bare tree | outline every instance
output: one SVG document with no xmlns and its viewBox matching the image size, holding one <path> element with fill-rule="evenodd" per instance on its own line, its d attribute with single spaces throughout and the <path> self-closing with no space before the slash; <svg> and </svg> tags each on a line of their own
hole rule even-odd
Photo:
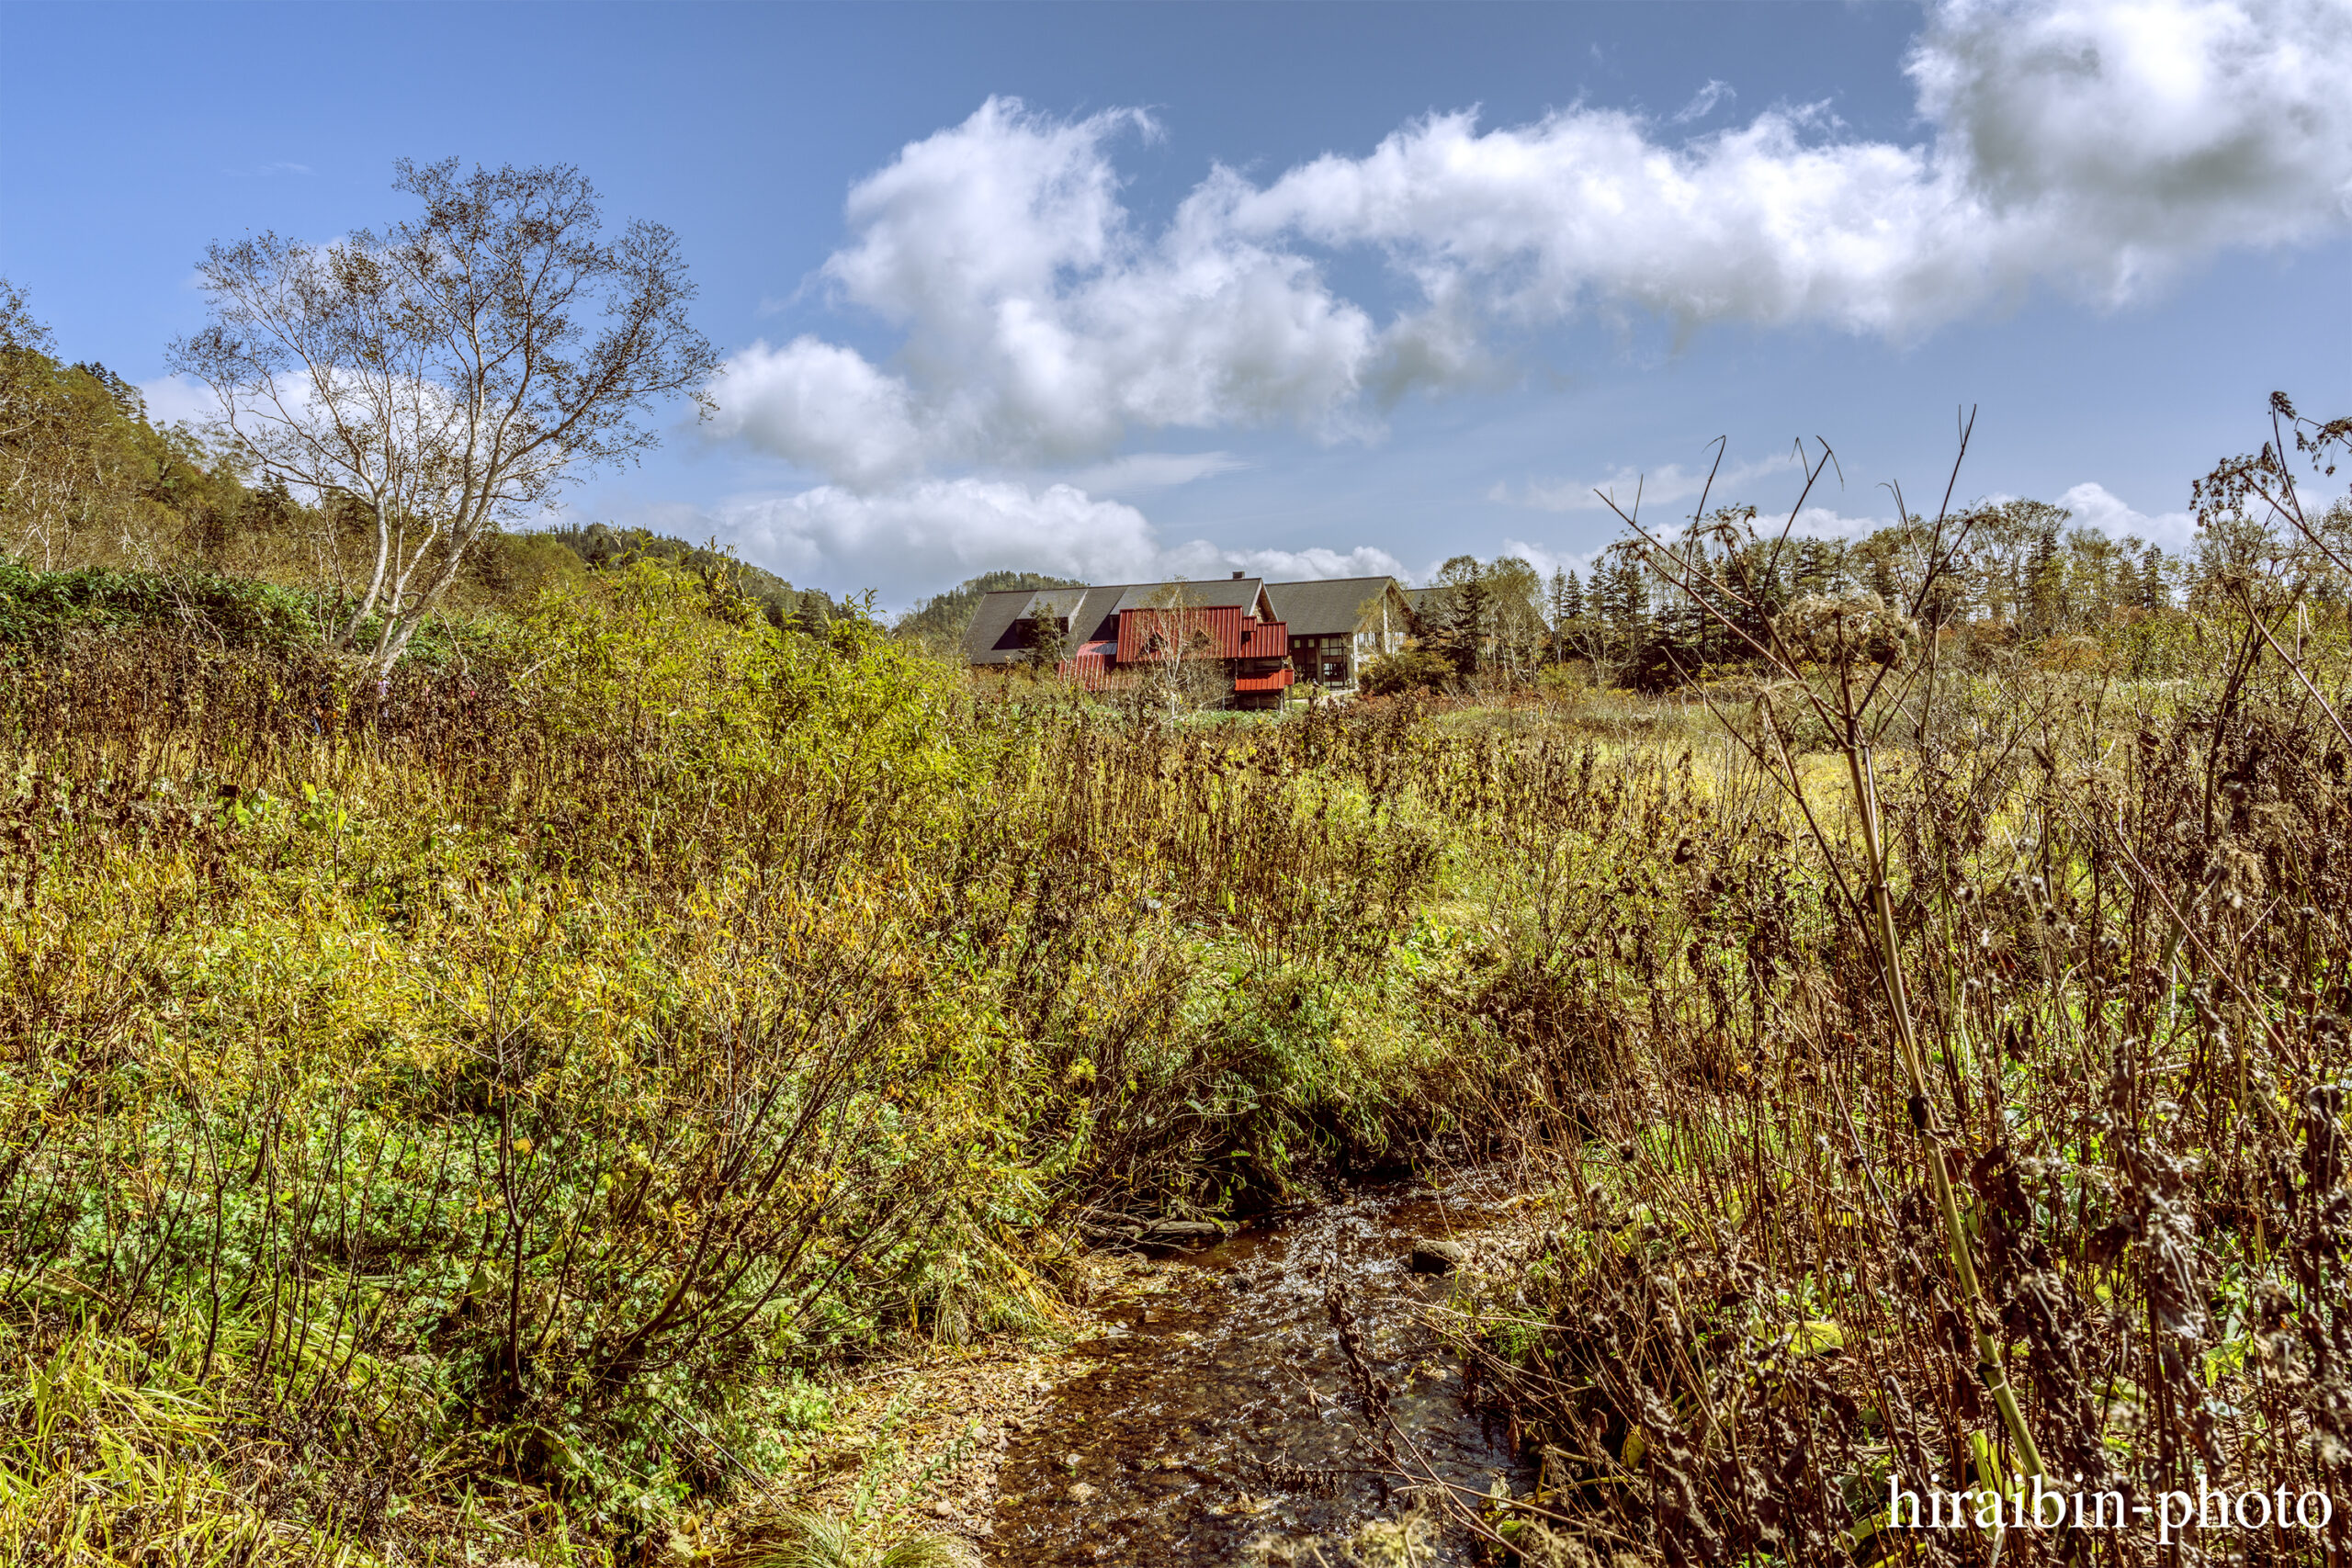
<svg viewBox="0 0 2352 1568">
<path fill-rule="evenodd" d="M 0 276 L 0 352 L 28 350 L 48 354 L 53 347 L 49 329 L 34 317 L 25 293 L 4 276 Z"/>
<path fill-rule="evenodd" d="M 1542 611 L 1543 580 L 1532 563 L 1518 556 L 1504 556 L 1487 564 L 1483 581 L 1487 597 L 1493 665 L 1513 685 L 1524 679 L 1537 660 L 1545 626 Z"/>
<path fill-rule="evenodd" d="M 565 480 L 589 469 L 630 461 L 660 438 L 643 420 L 664 399 L 684 395 L 708 417 L 716 353 L 685 315 L 694 290 L 670 230 L 638 220 L 606 242 L 593 186 L 572 166 L 481 169 L 461 179 L 452 158 L 426 166 L 401 160 L 394 187 L 422 200 L 421 216 L 315 247 L 267 233 L 210 247 L 198 270 L 213 312 L 205 331 L 172 344 L 171 367 L 208 384 L 222 406 L 218 433 L 233 455 L 323 510 L 353 508 L 374 531 L 372 559 L 339 587 L 334 642 L 385 674 L 458 575 L 467 552 L 483 534 L 542 507 Z"/>
<path fill-rule="evenodd" d="M 1139 711 L 1163 706 L 1170 718 L 1225 704 L 1232 690 L 1232 676 L 1202 615 L 1203 598 L 1189 583 L 1180 580 L 1160 590 L 1150 601 L 1148 627 L 1144 641 L 1145 668 L 1137 674 L 1135 689 Z"/>
</svg>

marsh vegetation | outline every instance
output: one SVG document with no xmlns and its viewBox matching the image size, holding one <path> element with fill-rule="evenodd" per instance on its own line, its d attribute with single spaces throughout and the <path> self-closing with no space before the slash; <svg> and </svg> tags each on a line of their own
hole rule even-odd
<svg viewBox="0 0 2352 1568">
<path fill-rule="evenodd" d="M 1248 1218 L 1368 1175 L 1483 1164 L 1520 1184 L 1533 1230 L 1429 1303 L 1542 1478 L 1531 1491 L 1440 1499 L 1492 1546 L 1534 1562 L 2154 1561 L 2151 1534 L 1890 1530 L 1888 1483 L 2013 1495 L 2035 1476 L 2142 1500 L 2211 1480 L 2352 1500 L 2346 1124 L 2352 789 L 2342 507 L 2277 503 L 2345 438 L 2283 414 L 2268 457 L 2216 470 L 2195 590 L 2045 627 L 1936 595 L 1965 513 L 1937 520 L 1891 595 L 1853 579 L 1771 587 L 1742 515 L 1628 546 L 1657 593 L 1696 606 L 1663 695 L 1602 688 L 1608 669 L 1442 696 L 1420 692 L 1242 722 L 1177 718 L 1018 681 L 985 691 L 848 605 L 811 606 L 686 550 L 499 540 L 381 679 L 333 645 L 376 646 L 302 561 L 356 526 L 254 490 L 161 437 L 42 516 L 58 550 L 0 567 L 0 1546 L 13 1561 L 85 1562 L 863 1561 L 911 1531 L 921 1474 L 864 1497 L 854 1528 L 767 1511 L 822 1443 L 842 1381 L 926 1347 L 1046 1333 L 1082 1287 L 1086 1250 L 1148 1221 Z M 2347 1551 L 2343 1509 L 2327 1530 L 2245 1530 L 2203 1548 L 2313 1562 Z M 21 352 L 98 430 L 146 428 L 100 378 Z M 1385 1368 L 1366 1364 L 1352 1396 L 1364 1464 L 1415 1478 L 1383 1424 Z"/>
</svg>

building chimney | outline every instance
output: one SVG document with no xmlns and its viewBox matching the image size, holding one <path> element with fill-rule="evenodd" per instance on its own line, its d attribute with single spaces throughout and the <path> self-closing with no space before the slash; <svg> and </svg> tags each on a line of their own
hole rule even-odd
<svg viewBox="0 0 2352 1568">
<path fill-rule="evenodd" d="M 1243 579 L 1244 575 L 1243 570 L 1236 570 L 1231 574 L 1233 581 L 1239 581 Z"/>
</svg>

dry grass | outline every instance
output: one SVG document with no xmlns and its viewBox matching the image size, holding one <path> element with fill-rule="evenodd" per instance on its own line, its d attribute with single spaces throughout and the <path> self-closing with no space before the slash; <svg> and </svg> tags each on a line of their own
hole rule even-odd
<svg viewBox="0 0 2352 1568">
<path fill-rule="evenodd" d="M 1174 725 L 1059 702 L 974 700 L 951 675 L 846 626 L 825 642 L 777 633 L 647 566 L 478 637 L 379 696 L 315 664 L 154 636 L 82 639 L 1 669 L 0 1349 L 21 1382 L 0 1398 L 0 1544 L 24 1561 L 615 1562 L 690 1557 L 696 1520 L 824 1445 L 817 1381 L 904 1348 L 1041 1325 L 1070 1285 L 1073 1240 L 1103 1215 L 1240 1208 L 1406 1154 L 1522 1160 L 1531 1182 L 1560 1182 L 1561 1234 L 1476 1307 L 1485 1387 L 1553 1459 L 1554 1547 L 1677 1561 L 1844 1559 L 1887 1475 L 2011 1478 L 2017 1459 L 1978 1382 L 1869 931 L 1834 889 L 1867 884 L 1859 824 L 1833 752 L 1793 756 L 1821 834 L 1705 709 L 1600 694 L 1489 705 L 1358 704 L 1261 724 Z M 1997 1347 L 2049 1466 L 2148 1493 L 2196 1482 L 2344 1488 L 2343 1262 L 2347 758 L 2328 716 L 2289 671 L 2259 660 L 2242 681 L 2153 686 L 2050 668 L 1946 683 L 1879 755 L 1894 931 Z M 1964 1531 L 1902 1550 L 1986 1556 Z"/>
<path fill-rule="evenodd" d="M 1921 711 L 1879 773 L 1892 930 L 1926 1069 L 1924 1100 L 1905 1076 L 1866 896 L 1875 878 L 1847 810 L 1817 838 L 1763 768 L 1728 769 L 1705 791 L 1665 770 L 1605 810 L 1616 830 L 1596 833 L 1592 796 L 1499 769 L 1489 814 L 1544 874 L 1491 952 L 1491 1015 L 1541 1068 L 1568 1153 L 1560 1227 L 1461 1329 L 1490 1391 L 1551 1458 L 1537 1523 L 1566 1562 L 1623 1550 L 1672 1561 L 2156 1561 L 2157 1527 L 2052 1534 L 1882 1529 L 1890 1487 L 2016 1494 L 2038 1462 L 2056 1490 L 2120 1493 L 2132 1507 L 2201 1485 L 2346 1497 L 2352 1457 L 2352 1318 L 2343 1308 L 2352 1194 L 2344 1185 L 2352 836 L 2346 750 L 2326 705 L 2293 670 L 2258 664 L 2156 702 L 2096 679 L 2037 672 L 1957 684 Z M 2346 1550 L 2342 1508 L 2329 1531 L 2191 1531 L 2201 1551 L 2316 1562 Z M 2011 1440 L 1972 1340 L 1981 1325 L 2038 1454 Z M 1962 1242 L 1949 1245 L 1928 1161 L 1949 1170 Z"/>
</svg>

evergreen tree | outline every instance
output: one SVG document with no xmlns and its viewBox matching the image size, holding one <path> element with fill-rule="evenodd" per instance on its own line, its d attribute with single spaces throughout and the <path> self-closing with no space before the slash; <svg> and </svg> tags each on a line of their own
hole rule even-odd
<svg viewBox="0 0 2352 1568">
<path fill-rule="evenodd" d="M 1832 593 L 1836 591 L 1844 574 L 1843 564 L 1844 547 L 1838 542 L 1807 537 L 1796 543 L 1791 585 L 1795 595 Z"/>
<path fill-rule="evenodd" d="M 2025 595 L 2020 610 L 2020 630 L 2029 637 L 2041 637 L 2056 634 L 2064 610 L 2064 584 L 2056 528 L 2053 525 L 2035 533 L 2025 564 Z"/>
<path fill-rule="evenodd" d="M 1053 673 L 1063 660 L 1070 656 L 1066 625 L 1060 617 L 1051 614 L 1042 614 L 1035 620 L 1034 639 L 1028 651 L 1028 662 L 1041 672 Z"/>
<path fill-rule="evenodd" d="M 1791 596 L 1787 581 L 1790 554 L 1762 541 L 1751 541 L 1728 556 L 1724 564 L 1723 579 L 1736 599 L 1722 606 L 1724 616 L 1733 624 L 1730 629 L 1711 616 L 1705 632 L 1710 660 L 1736 660 L 1753 658 L 1756 646 L 1769 644 L 1769 620 L 1779 614 Z"/>
<path fill-rule="evenodd" d="M 1607 651 L 1612 659 L 1631 659 L 1646 641 L 1649 626 L 1648 583 L 1644 567 L 1629 554 L 1621 554 L 1615 561 L 1596 570 L 1596 609 L 1603 626 Z"/>
<path fill-rule="evenodd" d="M 1446 608 L 1443 636 L 1444 648 L 1459 673 L 1465 677 L 1475 676 L 1480 668 L 1482 649 L 1489 619 L 1489 595 L 1480 564 L 1471 558 L 1454 583 Z"/>
<path fill-rule="evenodd" d="M 1582 587 L 1576 574 L 1562 569 L 1555 569 L 1549 584 L 1547 605 L 1552 655 L 1555 662 L 1565 663 L 1570 656 L 1577 625 L 1583 619 L 1584 597 Z"/>
</svg>

